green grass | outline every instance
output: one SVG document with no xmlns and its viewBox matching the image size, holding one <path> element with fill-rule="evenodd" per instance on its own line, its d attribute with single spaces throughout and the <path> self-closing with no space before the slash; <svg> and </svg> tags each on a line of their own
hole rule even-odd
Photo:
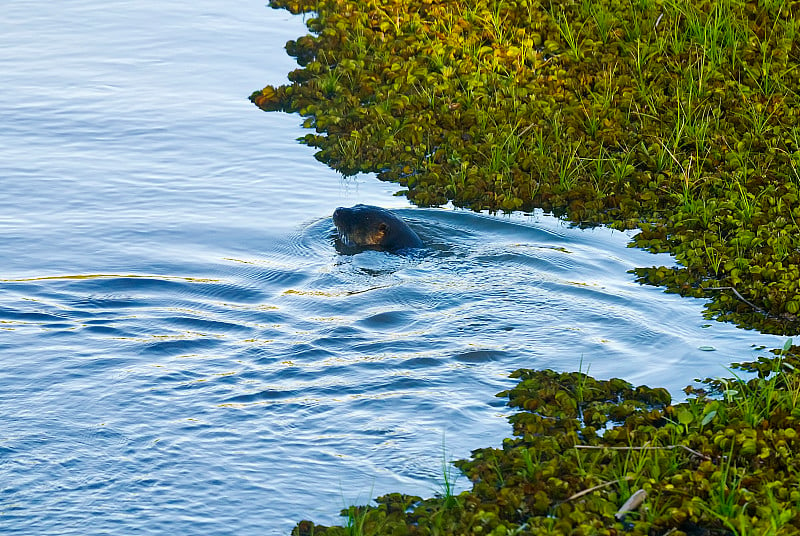
<svg viewBox="0 0 800 536">
<path fill-rule="evenodd" d="M 347 536 L 365 536 L 364 527 L 367 517 L 367 508 L 352 505 L 346 508 L 346 522 L 344 526 L 345 527 Z"/>
<path fill-rule="evenodd" d="M 569 19 L 568 15 L 551 4 L 550 8 L 550 12 L 556 22 L 558 29 L 568 48 L 572 58 L 576 61 L 582 60 L 584 55 L 583 53 L 581 35 L 583 28 L 583 23 L 580 27 L 575 28 Z"/>
<path fill-rule="evenodd" d="M 439 485 L 439 490 L 438 495 L 441 499 L 442 503 L 442 508 L 447 509 L 457 508 L 460 506 L 457 497 L 455 485 L 459 475 L 447 453 L 446 448 L 444 435 L 443 434 L 442 443 L 441 478 Z"/>
</svg>

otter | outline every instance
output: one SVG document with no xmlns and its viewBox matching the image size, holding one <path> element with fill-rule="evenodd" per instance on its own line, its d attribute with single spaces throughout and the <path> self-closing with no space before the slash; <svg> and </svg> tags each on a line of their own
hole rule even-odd
<svg viewBox="0 0 800 536">
<path fill-rule="evenodd" d="M 339 233 L 339 242 L 348 248 L 380 250 L 394 252 L 405 249 L 422 248 L 423 244 L 418 235 L 401 219 L 391 212 L 383 208 L 369 205 L 359 204 L 349 208 L 343 207 L 337 208 L 333 214 L 333 222 Z"/>
</svg>

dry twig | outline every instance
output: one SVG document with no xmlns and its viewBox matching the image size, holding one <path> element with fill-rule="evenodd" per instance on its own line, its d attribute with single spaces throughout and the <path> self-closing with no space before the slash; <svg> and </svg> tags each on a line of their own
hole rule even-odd
<svg viewBox="0 0 800 536">
<path fill-rule="evenodd" d="M 767 316 L 768 316 L 768 312 L 754 304 L 742 296 L 734 287 L 730 286 L 724 287 L 708 287 L 703 289 L 708 291 L 715 290 L 729 290 L 733 292 L 737 298 L 757 311 Z"/>
<path fill-rule="evenodd" d="M 631 476 L 626 476 L 625 478 L 613 481 L 606 482 L 581 491 L 574 494 L 563 501 L 563 502 L 567 502 L 581 497 L 599 489 L 621 482 L 623 480 L 631 480 L 634 478 Z"/>
</svg>

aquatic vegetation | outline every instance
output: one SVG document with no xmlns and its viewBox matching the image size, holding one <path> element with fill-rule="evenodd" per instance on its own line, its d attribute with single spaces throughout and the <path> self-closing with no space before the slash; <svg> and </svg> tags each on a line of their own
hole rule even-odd
<svg viewBox="0 0 800 536">
<path fill-rule="evenodd" d="M 301 67 L 289 74 L 291 84 L 257 90 L 250 99 L 262 109 L 298 112 L 313 130 L 302 141 L 318 149 L 317 158 L 345 174 L 372 170 L 383 180 L 400 183 L 411 201 L 422 206 L 452 202 L 458 206 L 501 211 L 545 208 L 579 223 L 602 223 L 641 230 L 633 242 L 640 247 L 674 254 L 681 267 L 637 269 L 640 281 L 665 286 L 671 291 L 710 299 L 709 315 L 774 332 L 796 332 L 800 310 L 800 234 L 798 230 L 800 187 L 800 3 L 796 0 L 630 0 L 575 0 L 548 2 L 537 0 L 438 1 L 358 0 L 272 0 L 269 5 L 308 15 L 309 34 L 286 44 Z"/>
<path fill-rule="evenodd" d="M 776 333 L 796 333 L 800 319 L 800 33 L 799 0 L 566 0 L 406 1 L 392 0 L 271 0 L 271 6 L 308 14 L 309 34 L 286 44 L 301 67 L 289 74 L 290 84 L 258 90 L 250 98 L 260 109 L 300 113 L 311 132 L 301 141 L 318 149 L 317 158 L 343 173 L 376 172 L 380 179 L 399 183 L 410 200 L 423 207 L 448 203 L 477 210 L 506 211 L 543 208 L 581 224 L 605 223 L 618 228 L 639 228 L 632 245 L 675 255 L 678 267 L 644 267 L 634 270 L 640 281 L 709 300 L 707 315 Z M 778 356 L 735 366 L 753 376 L 704 380 L 705 388 L 687 388 L 687 401 L 673 405 L 666 390 L 632 386 L 620 379 L 600 381 L 582 373 L 520 370 L 518 386 L 502 394 L 518 412 L 510 418 L 514 433 L 499 449 L 480 449 L 456 465 L 473 481 L 472 490 L 453 497 L 447 473 L 442 495 L 431 499 L 394 494 L 378 498 L 375 505 L 342 513 L 350 520 L 346 527 L 324 527 L 305 520 L 294 529 L 296 535 L 371 534 L 508 534 L 775 535 L 800 533 L 799 451 L 800 381 L 797 348 L 787 346 Z M 638 508 L 619 512 L 631 498 Z"/>
<path fill-rule="evenodd" d="M 800 533 L 800 458 L 800 383 L 798 350 L 789 340 L 778 356 L 735 366 L 758 375 L 752 378 L 706 379 L 703 388 L 687 388 L 688 400 L 674 405 L 665 389 L 634 387 L 621 379 L 597 380 L 583 373 L 519 370 L 511 375 L 520 381 L 515 387 L 498 395 L 508 398 L 508 405 L 518 411 L 509 418 L 514 436 L 504 440 L 502 448 L 475 449 L 470 459 L 456 462 L 473 483 L 472 489 L 457 496 L 458 506 L 454 508 L 443 495 L 432 499 L 393 494 L 376 499 L 377 506 L 361 508 L 363 534 L 424 535 L 488 534 L 493 535 L 595 534 L 600 535 L 680 535 L 753 534 L 788 535 Z M 303 520 L 292 533 L 297 536 L 349 534 L 350 520 L 342 527 L 325 527 Z"/>
<path fill-rule="evenodd" d="M 443 436 L 442 455 L 442 465 L 441 463 L 442 478 L 439 484 L 440 492 L 436 495 L 442 499 L 442 506 L 446 509 L 459 507 L 458 499 L 455 493 L 455 484 L 459 476 L 456 472 L 451 460 L 446 455 L 445 443 Z"/>
</svg>

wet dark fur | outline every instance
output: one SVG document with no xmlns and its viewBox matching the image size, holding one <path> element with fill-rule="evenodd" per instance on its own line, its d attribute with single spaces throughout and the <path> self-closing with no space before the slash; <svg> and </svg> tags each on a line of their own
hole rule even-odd
<svg viewBox="0 0 800 536">
<path fill-rule="evenodd" d="M 339 207 L 333 212 L 333 221 L 338 231 L 340 243 L 349 248 L 372 249 L 390 251 L 423 247 L 423 243 L 417 234 L 401 219 L 391 212 L 380 207 L 360 204 L 349 208 Z"/>
</svg>

